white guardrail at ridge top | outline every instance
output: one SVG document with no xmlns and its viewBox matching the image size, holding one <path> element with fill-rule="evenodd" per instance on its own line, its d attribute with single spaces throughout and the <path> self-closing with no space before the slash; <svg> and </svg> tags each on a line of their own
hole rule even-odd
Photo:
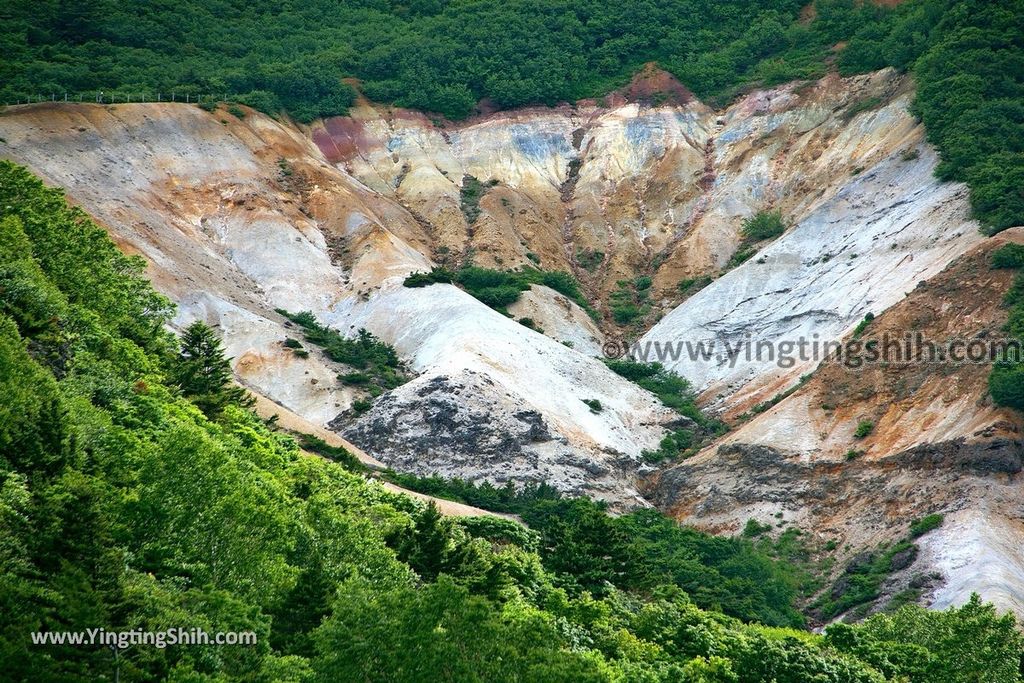
<svg viewBox="0 0 1024 683">
<path fill-rule="evenodd" d="M 139 93 L 97 90 L 78 93 L 51 93 L 47 95 L 38 95 L 2 101 L 3 107 L 53 102 L 78 103 L 118 104 L 139 103 L 165 103 L 169 102 L 195 104 L 218 102 L 224 101 L 228 102 L 233 101 L 232 95 L 196 94 L 189 92 L 143 92 Z"/>
</svg>

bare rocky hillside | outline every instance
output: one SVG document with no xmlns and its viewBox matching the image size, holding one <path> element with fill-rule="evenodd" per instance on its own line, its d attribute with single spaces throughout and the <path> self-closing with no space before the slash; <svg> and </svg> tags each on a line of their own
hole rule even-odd
<svg viewBox="0 0 1024 683">
<path fill-rule="evenodd" d="M 1021 416 L 993 408 L 986 396 L 986 368 L 976 365 L 875 365 L 853 370 L 813 359 L 785 366 L 768 359 L 666 359 L 665 364 L 692 382 L 706 405 L 734 428 L 690 460 L 653 472 L 640 454 L 656 447 L 676 415 L 649 393 L 610 371 L 598 357 L 608 342 L 735 344 L 749 338 L 778 344 L 801 337 L 842 340 L 871 312 L 870 334 L 916 330 L 935 337 L 996 335 L 1007 314 L 999 304 L 1011 277 L 986 265 L 991 248 L 1008 240 L 1024 242 L 1018 229 L 987 240 L 970 219 L 966 187 L 933 178 L 937 157 L 909 109 L 913 83 L 890 71 L 751 92 L 723 111 L 713 110 L 679 91 L 670 103 L 656 104 L 642 94 L 551 109 L 503 112 L 456 124 L 360 102 L 348 116 L 299 127 L 249 111 L 244 118 L 178 104 L 11 106 L 0 118 L 0 154 L 24 164 L 102 223 L 124 250 L 145 256 L 155 285 L 179 304 L 176 327 L 200 318 L 218 329 L 244 385 L 317 426 L 329 426 L 385 464 L 400 470 L 517 483 L 545 481 L 568 493 L 587 493 L 623 507 L 654 504 L 699 527 L 736 533 L 748 519 L 793 524 L 836 542 L 838 566 L 861 550 L 903 536 L 912 518 L 944 512 L 946 524 L 919 539 L 920 553 L 895 573 L 885 591 L 901 591 L 916 575 L 932 575 L 921 596 L 939 606 L 961 602 L 972 592 L 1024 613 L 1024 566 L 1014 552 L 1024 538 L 1016 477 L 1022 467 Z M 283 343 L 302 334 L 276 310 L 311 311 L 321 323 L 350 336 L 363 327 L 396 348 L 412 379 L 362 408 L 360 390 L 337 379 L 349 370 L 306 343 L 306 358 Z M 413 272 L 469 263 L 503 270 L 531 266 L 574 273 L 597 314 L 595 320 L 561 293 L 536 285 L 509 309 L 515 318 L 531 318 L 544 332 L 535 331 L 479 302 L 453 284 L 407 289 L 402 281 Z M 638 320 L 624 325 L 613 318 L 609 298 L 638 277 L 651 278 L 650 299 Z M 745 218 L 777 209 L 788 227 L 780 237 L 750 244 L 740 232 Z M 852 434 L 862 420 L 874 427 L 862 440 Z M 678 284 L 703 278 L 710 283 L 684 290 Z M 753 254 L 738 266 L 733 254 L 745 248 Z"/>
</svg>

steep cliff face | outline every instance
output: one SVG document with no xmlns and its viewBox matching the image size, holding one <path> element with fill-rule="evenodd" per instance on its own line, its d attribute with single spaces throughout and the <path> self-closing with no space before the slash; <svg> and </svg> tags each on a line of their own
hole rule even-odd
<svg viewBox="0 0 1024 683">
<path fill-rule="evenodd" d="M 1009 278 L 985 265 L 990 247 L 970 218 L 965 188 L 933 179 L 936 157 L 908 108 L 912 84 L 891 71 L 752 92 L 721 112 L 679 93 L 673 104 L 654 106 L 624 100 L 494 114 L 455 125 L 362 103 L 350 115 L 300 129 L 251 112 L 243 119 L 182 105 L 41 105 L 10 108 L 0 119 L 0 153 L 30 168 L 103 223 L 124 249 L 145 256 L 155 285 L 179 303 L 178 327 L 200 317 L 219 328 L 242 383 L 316 425 L 329 426 L 383 462 L 404 470 L 495 481 L 547 481 L 570 493 L 586 492 L 622 506 L 647 504 L 637 491 L 689 523 L 733 532 L 748 519 L 777 515 L 856 549 L 894 538 L 919 512 L 946 511 L 949 522 L 923 539 L 914 571 L 936 568 L 950 579 L 931 596 L 941 606 L 980 589 L 987 598 L 1020 608 L 1024 572 L 1007 549 L 1022 536 L 1014 501 L 1021 454 L 1019 417 L 988 405 L 982 366 L 873 366 L 856 372 L 827 364 L 789 393 L 820 361 L 718 356 L 738 343 L 842 340 L 869 311 L 877 316 L 870 330 L 923 330 L 934 336 L 991 333 L 1001 325 L 999 300 Z M 694 382 L 707 406 L 739 424 L 716 445 L 644 482 L 641 451 L 656 448 L 673 415 L 646 391 L 610 372 L 596 357 L 606 342 L 643 333 L 639 345 L 717 343 L 708 359 L 691 359 L 680 345 L 661 361 Z M 320 321 L 349 335 L 364 327 L 397 348 L 413 379 L 377 399 L 365 414 L 351 409 L 356 392 L 336 377 L 347 370 L 312 347 L 306 359 L 282 344 L 301 333 L 274 310 L 312 311 Z M 529 329 L 448 284 L 410 289 L 401 284 L 411 272 L 469 263 L 502 269 L 533 265 L 575 273 L 599 315 L 597 323 L 563 295 L 536 285 L 509 309 L 516 318 L 531 318 L 544 333 Z M 744 220 L 763 210 L 779 210 L 789 227 L 746 261 L 730 270 Z M 633 327 L 618 326 L 610 315 L 609 296 L 621 280 L 651 277 L 650 311 Z M 679 281 L 704 276 L 711 282 L 695 294 L 678 288 Z M 739 416 L 784 391 L 788 397 L 748 419 Z M 876 428 L 864 441 L 852 439 L 853 428 L 866 419 Z"/>
<path fill-rule="evenodd" d="M 921 554 L 884 584 L 882 600 L 906 588 L 915 577 L 938 573 L 925 597 L 938 608 L 961 603 L 974 591 L 1020 613 L 1024 610 L 1024 563 L 1017 549 L 1022 533 L 1020 485 L 1024 440 L 1019 413 L 994 407 L 987 395 L 988 363 L 931 359 L 923 344 L 921 359 L 905 354 L 907 333 L 945 349 L 948 342 L 974 342 L 978 357 L 1000 339 L 1007 312 L 1001 303 L 1013 273 L 989 267 L 991 250 L 1006 242 L 1024 243 L 1024 230 L 1017 228 L 998 235 L 957 259 L 937 276 L 921 284 L 865 327 L 860 342 L 896 340 L 889 362 L 826 362 L 791 395 L 747 421 L 704 452 L 657 475 L 649 492 L 653 501 L 682 520 L 719 531 L 736 532 L 750 519 L 768 522 L 784 521 L 837 540 L 840 560 L 904 536 L 912 520 L 931 514 L 944 514 L 944 525 L 920 539 Z M 856 433 L 862 423 L 871 426 L 866 436 Z"/>
<path fill-rule="evenodd" d="M 889 234 L 901 243 L 878 268 L 876 279 L 915 281 L 934 272 L 980 237 L 966 219 L 966 200 L 962 186 L 941 186 L 930 176 L 936 159 L 923 140 L 923 129 L 907 110 L 912 94 L 908 81 L 889 70 L 848 79 L 830 77 L 814 83 L 753 92 L 719 113 L 695 101 L 672 107 L 646 107 L 632 102 L 609 108 L 593 106 L 497 114 L 456 127 L 438 128 L 421 115 L 357 107 L 350 118 L 327 120 L 312 136 L 326 157 L 364 184 L 406 206 L 431 231 L 437 260 L 500 267 L 530 266 L 536 256 L 543 267 L 573 271 L 600 305 L 619 279 L 652 275 L 661 310 L 668 310 L 682 297 L 676 285 L 684 278 L 719 273 L 739 247 L 741 222 L 760 210 L 779 209 L 790 223 L 803 227 L 793 242 L 805 244 L 784 250 L 792 270 L 817 257 L 826 268 L 830 256 L 845 258 Z M 761 277 L 735 296 L 795 287 L 776 264 L 759 270 L 776 272 L 777 283 Z M 474 179 L 484 185 L 478 215 L 460 210 L 462 189 Z M 913 250 L 916 267 L 892 271 Z M 673 318 L 693 318 L 685 306 Z M 751 281 L 752 268 L 733 280 Z M 928 242 L 935 234 L 944 237 L 937 246 Z M 934 257 L 922 252 L 924 246 L 938 250 Z M 713 315 L 730 311 L 723 302 Z M 840 308 L 841 319 L 855 315 Z M 836 292 L 850 283 L 839 279 Z M 876 276 L 858 271 L 861 280 Z M 737 316 L 737 327 L 750 321 Z"/>
</svg>

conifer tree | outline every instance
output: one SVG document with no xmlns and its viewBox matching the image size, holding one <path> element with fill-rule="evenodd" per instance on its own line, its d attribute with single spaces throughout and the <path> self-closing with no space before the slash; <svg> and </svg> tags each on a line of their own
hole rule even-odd
<svg viewBox="0 0 1024 683">
<path fill-rule="evenodd" d="M 172 376 L 184 395 L 194 403 L 209 417 L 213 418 L 219 415 L 228 404 L 251 406 L 254 401 L 243 388 L 233 385 L 230 359 L 225 356 L 219 340 L 211 328 L 197 320 L 187 328 L 181 338 L 181 347 L 172 368 Z"/>
</svg>

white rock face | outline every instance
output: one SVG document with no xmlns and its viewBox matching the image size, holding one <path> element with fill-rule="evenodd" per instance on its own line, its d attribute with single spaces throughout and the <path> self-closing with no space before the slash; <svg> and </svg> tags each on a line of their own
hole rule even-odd
<svg viewBox="0 0 1024 683">
<path fill-rule="evenodd" d="M 529 318 L 550 338 L 568 345 L 587 356 L 601 356 L 604 335 L 587 313 L 573 302 L 563 295 L 543 285 L 535 285 L 528 291 L 523 293 L 518 301 L 508 307 L 509 313 L 516 319 Z"/>
<path fill-rule="evenodd" d="M 804 361 L 782 344 L 837 342 L 869 312 L 877 314 L 902 299 L 918 282 L 934 276 L 950 261 L 984 239 L 970 216 L 965 186 L 940 182 L 932 176 L 937 159 L 932 148 L 920 143 L 920 130 L 910 138 L 917 156 L 909 162 L 896 147 L 874 165 L 852 177 L 832 196 L 806 206 L 806 211 L 781 237 L 680 305 L 644 335 L 637 346 L 640 351 L 673 348 L 678 358 L 664 357 L 666 365 L 690 380 L 712 405 L 721 407 L 736 393 L 750 394 L 767 385 L 778 386 L 812 369 L 825 357 L 808 346 Z M 899 98 L 883 110 L 853 120 L 865 134 L 907 126 L 906 98 Z M 724 194 L 721 203 L 760 186 L 753 177 L 726 180 L 712 192 Z M 850 153 L 864 142 L 853 133 L 840 135 L 827 155 Z M 715 354 L 707 361 L 688 352 L 699 343 Z M 731 139 L 737 132 L 727 125 L 718 141 Z M 794 361 L 789 367 L 779 367 L 782 354 Z M 755 174 L 756 165 L 744 168 L 744 174 Z M 768 344 L 759 353 L 757 342 Z M 730 358 L 729 350 L 741 350 Z"/>
<path fill-rule="evenodd" d="M 942 526 L 920 539 L 921 557 L 919 561 L 941 573 L 947 580 L 929 596 L 934 609 L 944 609 L 967 602 L 972 593 L 979 593 L 986 600 L 1019 614 L 1024 613 L 1024 563 L 1019 550 L 1024 528 L 1020 516 L 1019 502 L 1016 506 L 1017 518 L 1008 518 L 1003 514 L 991 514 L 985 509 L 964 510 L 945 516 Z M 1000 497 L 1009 495 L 1019 500 L 1019 488 L 1000 486 Z"/>
</svg>

